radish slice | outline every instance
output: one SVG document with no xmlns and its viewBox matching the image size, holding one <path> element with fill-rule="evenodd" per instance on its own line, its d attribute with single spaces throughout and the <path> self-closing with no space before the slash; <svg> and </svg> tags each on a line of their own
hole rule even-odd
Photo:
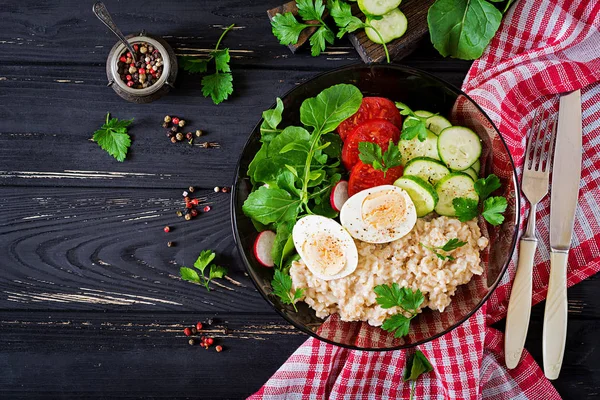
<svg viewBox="0 0 600 400">
<path fill-rule="evenodd" d="M 344 180 L 340 180 L 334 187 L 330 195 L 330 201 L 332 208 L 336 211 L 341 211 L 342 207 L 349 197 L 348 192 L 348 182 Z"/>
<path fill-rule="evenodd" d="M 276 235 L 274 231 L 262 231 L 258 236 L 255 241 L 254 246 L 254 252 L 255 256 L 261 265 L 268 267 L 274 267 L 274 261 L 271 253 Z"/>
</svg>

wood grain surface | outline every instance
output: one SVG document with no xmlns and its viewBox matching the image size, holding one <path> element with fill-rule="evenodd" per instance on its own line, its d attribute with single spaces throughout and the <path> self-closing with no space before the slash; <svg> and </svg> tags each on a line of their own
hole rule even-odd
<svg viewBox="0 0 600 400">
<path fill-rule="evenodd" d="M 256 390 L 306 338 L 273 311 L 255 289 L 244 270 L 233 243 L 229 212 L 229 195 L 212 191 L 214 186 L 231 185 L 238 156 L 261 113 L 286 92 L 322 71 L 360 61 L 349 40 L 339 40 L 321 56 L 313 59 L 305 47 L 293 55 L 272 36 L 266 10 L 279 5 L 281 0 L 252 2 L 233 0 L 183 2 L 150 0 L 140 3 L 106 0 L 106 4 L 125 34 L 143 29 L 165 37 L 178 54 L 206 55 L 226 25 L 237 23 L 222 43 L 231 49 L 235 92 L 231 99 L 216 107 L 201 95 L 199 76 L 181 72 L 174 92 L 154 103 L 144 105 L 128 104 L 107 88 L 103 62 L 115 39 L 91 13 L 91 2 L 55 1 L 3 1 L 0 8 L 0 250 L 0 398 L 243 398 Z M 552 384 L 567 399 L 595 398 L 600 394 L 598 335 L 600 331 L 600 279 L 594 277 L 570 289 L 568 341 L 561 377 Z M 126 161 L 120 164 L 89 140 L 109 111 L 118 118 L 134 118 L 132 147 Z M 219 253 L 218 261 L 230 269 L 229 279 L 212 284 L 210 294 L 202 287 L 179 280 L 178 267 L 191 264 L 201 250 L 210 248 Z M 403 63 L 427 70 L 459 87 L 471 63 L 441 58 L 425 39 Z M 221 143 L 220 150 L 170 144 L 159 124 L 165 114 L 178 115 L 189 121 L 189 128 L 206 130 L 206 139 Z M 211 332 L 226 349 L 221 354 L 188 345 L 181 328 L 212 317 L 216 320 Z M 192 184 L 213 210 L 188 223 L 174 214 L 182 205 L 182 191 Z M 533 308 L 526 347 L 541 363 L 542 304 Z M 162 231 L 165 224 L 173 229 L 168 235 Z M 171 239 L 177 246 L 166 247 Z"/>
</svg>

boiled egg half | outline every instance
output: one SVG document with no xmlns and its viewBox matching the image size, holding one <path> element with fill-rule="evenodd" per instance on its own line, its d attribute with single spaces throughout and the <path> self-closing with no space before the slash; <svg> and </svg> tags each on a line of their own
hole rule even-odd
<svg viewBox="0 0 600 400">
<path fill-rule="evenodd" d="M 340 215 L 341 224 L 347 229 L 351 236 L 359 240 L 370 243 L 387 243 L 401 238 L 412 230 L 417 220 L 416 210 L 413 202 L 406 191 L 393 185 L 383 185 L 361 191 L 348 199 L 342 208 Z"/>
<path fill-rule="evenodd" d="M 333 220 L 322 216 L 314 215 L 308 215 L 297 221 L 292 232 L 293 242 L 298 253 L 310 271 L 319 278 L 325 280 L 331 280 L 341 278 L 354 272 L 358 263 L 358 254 L 356 246 L 351 236 L 340 224 Z"/>
</svg>

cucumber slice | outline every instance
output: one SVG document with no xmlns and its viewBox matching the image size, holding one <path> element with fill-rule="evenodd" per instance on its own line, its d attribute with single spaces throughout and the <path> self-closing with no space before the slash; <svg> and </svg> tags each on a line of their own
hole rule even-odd
<svg viewBox="0 0 600 400">
<path fill-rule="evenodd" d="M 383 15 L 399 6 L 402 0 L 358 0 L 358 5 L 361 11 L 366 14 L 378 15 Z"/>
<path fill-rule="evenodd" d="M 365 28 L 365 32 L 369 39 L 375 43 L 382 44 L 391 42 L 393 40 L 403 36 L 407 29 L 408 22 L 405 15 L 397 8 L 395 8 L 382 16 L 382 18 L 378 20 L 367 18 L 366 23 L 372 26 L 381 34 L 381 39 L 374 29 L 368 27 Z"/>
<path fill-rule="evenodd" d="M 453 199 L 463 197 L 472 199 L 478 202 L 479 198 L 474 187 L 474 182 L 469 175 L 462 172 L 453 172 L 440 180 L 435 187 L 439 200 L 435 208 L 435 210 L 438 214 L 452 217 L 457 216 L 452 203 Z"/>
<path fill-rule="evenodd" d="M 469 168 L 461 172 L 467 173 L 465 174 L 469 175 L 475 182 L 478 178 L 478 175 L 472 167 L 469 167 Z"/>
<path fill-rule="evenodd" d="M 407 162 L 405 166 L 404 173 L 406 175 L 416 176 L 435 186 L 439 180 L 450 173 L 450 170 L 440 161 L 432 158 L 424 157 L 416 157 Z"/>
<path fill-rule="evenodd" d="M 418 116 L 423 118 L 427 118 L 433 116 L 434 114 L 428 111 L 422 110 L 418 110 L 413 113 Z"/>
<path fill-rule="evenodd" d="M 481 168 L 481 163 L 479 159 L 469 168 L 473 168 L 475 171 L 478 176 Z"/>
<path fill-rule="evenodd" d="M 415 206 L 417 217 L 422 217 L 433 211 L 438 201 L 438 195 L 433 186 L 417 176 L 405 175 L 395 181 L 394 185 L 403 189 L 406 191 L 412 200 Z"/>
<path fill-rule="evenodd" d="M 426 140 L 422 142 L 417 138 L 409 140 L 400 140 L 398 144 L 400 152 L 402 156 L 402 165 L 406 165 L 407 162 L 417 157 L 427 157 L 438 160 L 440 159 L 438 152 L 438 137 L 428 129 Z"/>
<path fill-rule="evenodd" d="M 476 133 L 467 128 L 458 126 L 452 126 L 445 129 L 440 133 L 438 143 L 437 142 L 439 155 L 442 160 L 451 170 L 461 171 L 465 170 L 475 163 L 479 158 L 481 154 L 482 148 L 480 140 Z"/>
<path fill-rule="evenodd" d="M 453 125 L 445 118 L 439 115 L 434 115 L 430 117 L 429 117 L 426 122 L 428 126 L 429 129 L 437 135 L 438 135 L 442 132 L 441 131 Z"/>
</svg>

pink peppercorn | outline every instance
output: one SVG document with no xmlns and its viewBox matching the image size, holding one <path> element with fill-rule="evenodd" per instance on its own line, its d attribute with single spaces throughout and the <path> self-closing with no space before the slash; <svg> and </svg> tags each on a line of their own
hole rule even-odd
<svg viewBox="0 0 600 400">
<path fill-rule="evenodd" d="M 130 75 L 126 75 L 126 79 L 129 81 L 132 80 L 132 76 Z"/>
<path fill-rule="evenodd" d="M 129 81 L 128 83 L 127 81 L 127 86 L 130 87 L 131 87 L 135 84 L 134 83 L 133 81 Z"/>
<path fill-rule="evenodd" d="M 207 207 L 206 205 L 203 209 L 204 212 L 209 212 L 211 209 L 211 207 L 207 205 Z"/>
<path fill-rule="evenodd" d="M 126 62 L 126 58 L 125 56 L 121 56 L 119 60 L 124 63 Z"/>
</svg>

